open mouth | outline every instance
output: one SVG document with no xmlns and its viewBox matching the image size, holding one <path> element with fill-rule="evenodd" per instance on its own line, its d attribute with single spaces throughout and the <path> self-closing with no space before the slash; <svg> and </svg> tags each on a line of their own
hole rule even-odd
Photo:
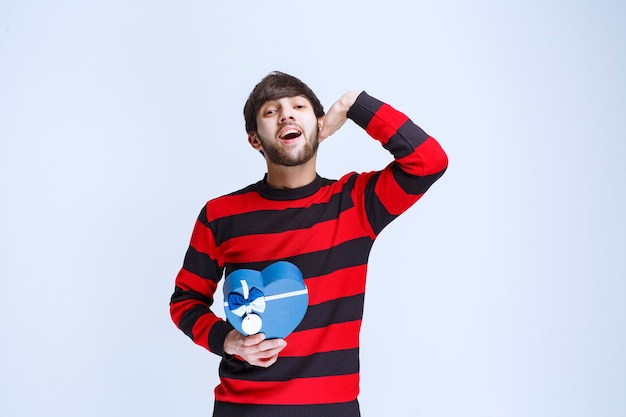
<svg viewBox="0 0 626 417">
<path fill-rule="evenodd" d="M 295 139 L 302 135 L 302 132 L 298 129 L 292 126 L 288 126 L 290 127 L 283 128 L 280 132 L 278 137 L 283 140 L 288 140 Z"/>
</svg>

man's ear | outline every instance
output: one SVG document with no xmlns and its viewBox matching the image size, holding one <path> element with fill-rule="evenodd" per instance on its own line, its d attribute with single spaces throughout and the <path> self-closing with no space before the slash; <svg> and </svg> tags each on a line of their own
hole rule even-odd
<svg viewBox="0 0 626 417">
<path fill-rule="evenodd" d="M 325 120 L 325 116 L 322 116 L 317 119 L 318 123 L 318 129 L 321 130 L 322 130 Z"/>
<path fill-rule="evenodd" d="M 262 146 L 260 141 L 256 133 L 252 132 L 248 134 L 248 141 L 253 148 L 258 151 L 262 151 Z"/>
<path fill-rule="evenodd" d="M 323 142 L 321 141 L 324 140 L 319 138 L 319 134 L 322 130 L 324 125 L 325 120 L 325 116 L 322 116 L 317 119 L 318 125 L 318 143 Z"/>
</svg>

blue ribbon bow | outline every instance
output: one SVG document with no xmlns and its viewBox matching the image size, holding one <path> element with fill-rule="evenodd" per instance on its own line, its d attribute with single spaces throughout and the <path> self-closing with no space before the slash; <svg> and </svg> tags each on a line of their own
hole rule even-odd
<svg viewBox="0 0 626 417">
<path fill-rule="evenodd" d="M 228 294 L 227 300 L 229 308 L 234 314 L 240 317 L 244 316 L 244 314 L 249 314 L 253 311 L 261 313 L 265 311 L 266 304 L 264 296 L 262 292 L 256 288 L 252 288 L 249 292 L 248 297 L 246 298 L 240 294 L 236 293 L 232 293 Z"/>
</svg>

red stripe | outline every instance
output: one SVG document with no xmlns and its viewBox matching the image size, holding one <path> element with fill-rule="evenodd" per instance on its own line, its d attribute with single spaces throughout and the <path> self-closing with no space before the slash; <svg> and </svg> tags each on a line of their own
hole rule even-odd
<svg viewBox="0 0 626 417">
<path fill-rule="evenodd" d="M 316 353 L 352 349 L 359 347 L 359 333 L 361 325 L 360 319 L 355 321 L 330 325 L 324 328 L 314 329 L 291 333 L 286 339 L 287 345 L 280 354 L 281 357 L 297 357 L 308 356 Z"/>
<path fill-rule="evenodd" d="M 438 142 L 434 138 L 430 137 L 417 149 L 421 156 L 422 155 L 420 159 L 429 161 L 429 164 L 424 166 L 424 170 L 421 175 L 430 175 L 438 173 L 445 169 L 448 165 L 448 159 L 447 155 L 443 150 Z"/>
<path fill-rule="evenodd" d="M 207 220 L 211 222 L 219 218 L 237 214 L 267 209 L 266 205 L 269 201 L 261 196 L 255 191 L 244 194 L 230 195 L 217 198 L 211 201 L 211 204 L 207 206 Z"/>
<path fill-rule="evenodd" d="M 192 331 L 193 337 L 194 342 L 210 350 L 208 344 L 208 336 L 211 329 L 216 323 L 222 320 L 221 318 L 217 316 L 212 313 L 206 313 L 208 314 L 203 314 L 196 322 L 193 327 Z"/>
<path fill-rule="evenodd" d="M 356 210 L 352 209 L 342 213 L 339 220 L 333 220 L 315 224 L 309 228 L 282 232 L 278 234 L 261 234 L 236 237 L 228 240 L 221 244 L 219 249 L 226 261 L 234 263 L 241 262 L 259 262 L 275 260 L 318 251 L 326 250 L 351 240 L 369 235 L 361 226 L 356 217 Z M 337 229 L 337 221 L 342 222 L 342 227 Z M 261 246 L 258 242 L 264 242 Z"/>
<path fill-rule="evenodd" d="M 187 303 L 183 302 L 177 302 L 179 303 L 174 303 L 170 304 L 170 314 L 173 322 L 179 327 L 179 324 L 182 317 L 186 311 L 190 306 Z"/>
<path fill-rule="evenodd" d="M 296 379 L 288 381 L 251 381 L 222 378 L 221 383 L 215 390 L 215 399 L 219 401 L 250 404 L 285 405 L 322 404 L 354 401 L 359 393 L 359 374 L 354 374 L 338 376 Z"/>
<path fill-rule="evenodd" d="M 291 208 L 305 208 L 315 204 L 325 203 L 329 202 L 333 195 L 341 192 L 347 176 L 327 186 L 322 186 L 319 191 L 309 197 L 295 200 L 274 200 L 268 199 L 258 194 L 256 190 L 245 194 L 228 195 L 214 199 L 208 207 L 207 218 L 209 222 L 224 217 L 230 216 L 236 214 L 241 214 L 253 212 L 261 210 L 283 210 Z"/>
<path fill-rule="evenodd" d="M 329 274 L 313 278 L 307 278 L 305 282 L 309 292 L 309 305 L 316 305 L 328 301 L 360 294 L 365 291 L 365 277 L 367 268 L 366 264 L 342 269 Z"/>
<path fill-rule="evenodd" d="M 384 146 L 388 141 L 408 119 L 408 117 L 387 104 L 383 104 L 375 114 L 368 124 L 366 131 L 369 135 L 380 141 Z"/>
<path fill-rule="evenodd" d="M 217 260 L 217 255 L 215 251 L 216 245 L 214 236 L 212 230 L 207 227 L 202 223 L 197 220 L 190 240 L 190 245 L 197 251 L 209 255 L 212 259 Z"/>
<path fill-rule="evenodd" d="M 195 343 L 209 350 L 208 341 L 208 334 L 212 326 L 221 319 L 213 314 L 208 313 L 201 316 L 196 322 L 193 327 L 192 332 L 193 339 Z M 186 312 L 196 306 L 201 306 L 206 307 L 206 305 L 198 301 L 192 300 L 187 300 L 179 302 L 170 305 L 170 312 L 172 319 L 177 326 L 180 327 L 179 323 Z"/>
<path fill-rule="evenodd" d="M 212 294 L 215 292 L 217 285 L 214 281 L 208 279 L 204 279 L 197 275 L 185 269 L 181 269 L 178 274 L 175 281 L 177 286 L 186 291 L 190 290 L 204 294 L 208 293 Z"/>
<path fill-rule="evenodd" d="M 175 285 L 185 291 L 191 291 L 203 294 L 214 294 L 217 286 L 217 284 L 213 281 L 204 279 L 184 269 L 181 269 L 176 278 Z M 180 301 L 171 304 L 170 310 L 173 321 L 178 325 L 185 311 L 197 305 L 205 305 L 198 300 L 188 299 Z"/>
<path fill-rule="evenodd" d="M 404 171 L 412 175 L 420 176 L 424 176 L 436 174 L 440 172 L 448 166 L 448 159 L 446 154 L 436 140 L 429 136 L 413 153 L 397 160 Z"/>
<path fill-rule="evenodd" d="M 384 171 L 381 175 L 375 187 L 375 192 L 389 213 L 393 215 L 399 215 L 405 211 L 421 197 L 421 196 L 410 195 L 405 192 L 396 181 L 391 171 Z"/>
</svg>

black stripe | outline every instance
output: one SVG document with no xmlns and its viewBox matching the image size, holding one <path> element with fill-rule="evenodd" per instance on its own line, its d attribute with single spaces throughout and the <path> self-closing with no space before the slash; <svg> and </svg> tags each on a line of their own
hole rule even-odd
<svg viewBox="0 0 626 417">
<path fill-rule="evenodd" d="M 319 353 L 304 357 L 279 357 L 276 363 L 268 368 L 262 368 L 253 366 L 236 358 L 230 358 L 221 361 L 219 372 L 220 376 L 231 379 L 242 379 L 252 381 L 286 381 L 296 378 L 309 378 L 355 374 L 359 372 L 359 348 Z"/>
<path fill-rule="evenodd" d="M 381 173 L 377 172 L 368 183 L 365 190 L 365 207 L 368 220 L 375 234 L 378 235 L 386 225 L 387 225 L 398 216 L 395 216 L 390 214 L 380 200 L 374 190 Z"/>
<path fill-rule="evenodd" d="M 198 216 L 198 221 L 205 226 L 205 227 L 210 228 L 210 224 L 208 221 L 206 211 L 206 205 L 205 205 L 200 212 Z"/>
<path fill-rule="evenodd" d="M 210 306 L 213 302 L 213 298 L 205 296 L 201 294 L 194 291 L 186 291 L 181 288 L 176 286 L 170 302 L 172 304 L 188 300 L 196 300 Z"/>
<path fill-rule="evenodd" d="M 222 356 L 224 355 L 224 341 L 227 336 L 234 328 L 230 323 L 223 321 L 218 321 L 212 326 L 208 336 L 208 345 L 210 351 Z"/>
<path fill-rule="evenodd" d="M 424 176 L 416 176 L 408 174 L 404 171 L 396 164 L 392 168 L 393 175 L 395 180 L 406 193 L 415 195 L 419 195 L 424 193 L 445 173 L 445 169 L 435 174 Z"/>
<path fill-rule="evenodd" d="M 369 237 L 362 237 L 345 242 L 328 250 L 317 251 L 286 258 L 281 260 L 288 261 L 296 265 L 302 271 L 304 278 L 315 277 L 328 274 L 344 268 L 355 266 L 363 265 L 367 263 L 369 255 L 373 242 Z M 236 270 L 245 268 L 260 271 L 277 260 L 235 264 L 227 264 L 227 275 Z"/>
<path fill-rule="evenodd" d="M 208 220 L 207 213 L 207 206 L 206 204 L 201 210 L 198 216 L 198 221 L 202 224 L 208 228 L 211 228 L 211 224 Z M 223 197 L 227 197 L 245 194 L 256 190 L 257 184 L 252 184 L 242 189 L 231 193 L 229 193 Z"/>
<path fill-rule="evenodd" d="M 383 147 L 391 152 L 395 159 L 399 159 L 409 155 L 414 152 L 415 149 L 428 139 L 428 135 L 418 126 L 408 119 L 406 122 L 401 125 L 394 135 L 393 134 Z"/>
<path fill-rule="evenodd" d="M 339 214 L 353 207 L 353 203 L 349 198 L 349 192 L 334 194 L 328 202 L 317 204 L 304 208 L 291 208 L 279 210 L 263 210 L 223 217 L 215 220 L 210 228 L 215 231 L 215 239 L 218 246 L 227 240 L 237 237 L 259 234 L 274 234 L 289 231 L 310 228 L 318 223 L 338 218 Z"/>
<path fill-rule="evenodd" d="M 190 245 L 184 258 L 183 265 L 184 269 L 205 279 L 209 279 L 215 282 L 219 281 L 222 275 L 222 270 L 216 261 L 212 259 L 209 255 L 198 251 Z M 213 274 L 217 273 L 217 275 Z"/>
<path fill-rule="evenodd" d="M 328 301 L 314 306 L 309 306 L 305 315 L 295 331 L 299 331 L 325 327 L 331 324 L 335 324 L 349 322 L 362 319 L 364 304 L 364 294 L 358 294 L 356 295 Z"/>
<path fill-rule="evenodd" d="M 365 191 L 366 211 L 369 222 L 376 236 L 390 223 L 399 215 L 390 214 L 374 191 L 374 189 L 380 173 L 377 173 L 367 185 Z M 391 168 L 394 179 L 403 191 L 412 195 L 420 195 L 426 192 L 443 174 L 445 170 L 435 174 L 426 176 L 417 176 L 409 174 L 402 170 L 396 162 Z"/>
<path fill-rule="evenodd" d="M 347 113 L 347 117 L 354 121 L 359 126 L 365 130 L 372 119 L 374 114 L 381 108 L 384 103 L 376 98 L 369 96 L 366 92 L 362 92 L 358 97 L 355 103 L 351 107 Z"/>
<path fill-rule="evenodd" d="M 178 327 L 190 338 L 194 341 L 193 332 L 193 328 L 198 319 L 202 316 L 212 312 L 207 306 L 201 305 L 197 305 L 185 311 L 179 323 L 178 322 Z"/>
<path fill-rule="evenodd" d="M 248 417 L 287 417 L 291 416 L 306 417 L 360 417 L 359 403 L 355 400 L 347 403 L 319 404 L 295 405 L 269 405 L 247 404 L 238 404 L 215 401 L 213 417 L 227 416 Z"/>
<path fill-rule="evenodd" d="M 305 278 L 325 275 L 345 268 L 367 264 L 369 255 L 373 242 L 369 237 L 362 237 L 345 242 L 330 249 L 297 256 L 293 257 L 291 262 L 298 266 L 301 270 Z"/>
</svg>

